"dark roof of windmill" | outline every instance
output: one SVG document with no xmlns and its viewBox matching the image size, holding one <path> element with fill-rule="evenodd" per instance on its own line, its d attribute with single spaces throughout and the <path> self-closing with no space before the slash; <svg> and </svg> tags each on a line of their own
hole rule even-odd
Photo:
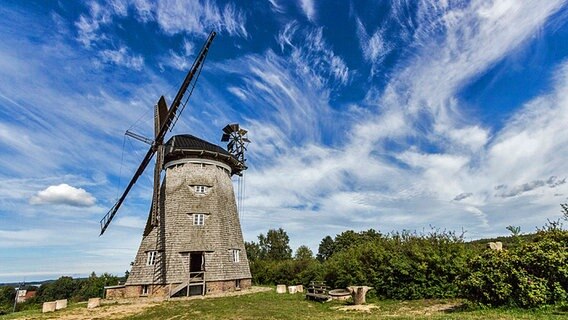
<svg viewBox="0 0 568 320">
<path fill-rule="evenodd" d="M 238 160 L 226 150 L 221 147 L 189 134 L 171 136 L 165 145 L 165 160 L 166 162 L 182 158 L 191 157 L 204 158 L 222 161 L 230 166 L 233 174 L 240 174 L 242 171 L 247 169 L 246 165 Z"/>
<path fill-rule="evenodd" d="M 171 137 L 166 143 L 166 147 L 173 147 L 177 149 L 205 150 L 222 154 L 229 156 L 230 155 L 225 149 L 221 147 L 189 134 L 185 134 L 181 135 L 176 135 Z"/>
</svg>

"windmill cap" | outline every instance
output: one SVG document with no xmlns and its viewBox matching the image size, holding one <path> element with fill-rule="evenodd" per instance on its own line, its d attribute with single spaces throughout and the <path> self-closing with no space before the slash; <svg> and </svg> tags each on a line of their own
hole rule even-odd
<svg viewBox="0 0 568 320">
<path fill-rule="evenodd" d="M 240 172 L 246 169 L 246 166 L 229 153 L 227 150 L 219 146 L 189 134 L 174 135 L 165 143 L 165 162 L 167 162 L 184 158 L 199 158 L 210 159 L 220 161 L 230 166 L 232 170 L 232 174 L 240 174 Z"/>
</svg>

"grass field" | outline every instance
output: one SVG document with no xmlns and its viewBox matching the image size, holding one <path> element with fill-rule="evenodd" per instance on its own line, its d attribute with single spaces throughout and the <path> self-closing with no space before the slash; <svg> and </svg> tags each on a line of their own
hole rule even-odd
<svg viewBox="0 0 568 320">
<path fill-rule="evenodd" d="M 0 317 L 0 319 L 141 319 L 169 319 L 173 320 L 190 319 L 381 319 L 385 318 L 400 319 L 568 319 L 568 309 L 557 307 L 548 307 L 536 310 L 506 309 L 465 309 L 461 300 L 434 300 L 396 301 L 368 299 L 367 307 L 372 307 L 366 311 L 345 311 L 341 308 L 352 308 L 348 302 L 335 302 L 320 303 L 305 300 L 303 294 L 277 294 L 273 291 L 245 295 L 204 299 L 175 300 L 154 304 L 141 303 L 108 305 L 92 310 L 86 310 L 85 305 L 73 304 L 69 309 L 43 315 L 37 310 Z"/>
</svg>

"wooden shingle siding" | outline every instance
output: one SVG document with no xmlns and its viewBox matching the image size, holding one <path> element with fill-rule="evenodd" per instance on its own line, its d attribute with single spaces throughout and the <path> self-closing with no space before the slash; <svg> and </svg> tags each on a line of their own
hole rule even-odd
<svg viewBox="0 0 568 320">
<path fill-rule="evenodd" d="M 242 279 L 240 287 L 250 287 L 251 275 L 236 205 L 232 181 L 226 170 L 221 170 L 209 160 L 204 167 L 199 163 L 187 163 L 167 168 L 161 188 L 162 202 L 160 206 L 163 212 L 159 213 L 163 220 L 165 240 L 164 251 L 157 253 L 156 260 L 165 259 L 165 268 L 161 283 L 156 283 L 155 266 L 146 266 L 146 252 L 156 249 L 158 230 L 154 228 L 143 238 L 132 267 L 126 286 L 150 284 L 167 286 L 182 283 L 187 280 L 189 267 L 187 263 L 188 252 L 204 251 L 205 267 L 205 282 L 210 283 L 212 291 L 235 290 L 235 279 Z M 205 213 L 204 225 L 194 225 L 191 214 Z M 240 249 L 240 262 L 236 263 L 232 261 L 232 249 Z M 208 186 L 206 194 L 198 194 L 192 186 L 197 185 Z M 195 162 L 196 158 L 190 159 Z"/>
</svg>

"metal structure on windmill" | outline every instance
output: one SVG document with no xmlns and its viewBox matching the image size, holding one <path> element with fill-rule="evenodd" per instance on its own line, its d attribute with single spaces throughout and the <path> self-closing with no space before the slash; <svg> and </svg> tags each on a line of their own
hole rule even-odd
<svg viewBox="0 0 568 320">
<path fill-rule="evenodd" d="M 223 132 L 221 140 L 223 142 L 227 142 L 227 150 L 240 161 L 244 164 L 246 161 L 245 156 L 245 152 L 250 141 L 247 136 L 248 131 L 239 127 L 239 124 L 235 123 L 236 124 L 229 124 L 223 128 Z"/>
<path fill-rule="evenodd" d="M 192 135 L 174 135 L 165 142 L 166 133 L 172 129 L 192 94 L 211 44 L 216 34 L 212 32 L 207 39 L 169 108 L 164 97 L 160 97 L 155 107 L 154 140 L 127 131 L 127 135 L 151 145 L 121 197 L 101 220 L 101 235 L 105 233 L 130 191 L 156 154 L 152 202 L 141 242 L 128 279 L 125 285 L 108 287 L 106 291 L 107 297 L 165 296 L 165 297 L 242 289 L 250 287 L 251 276 L 240 225 L 231 178 L 234 174 L 240 176 L 246 168 L 245 157 L 246 143 L 250 142 L 246 136 L 246 130 L 239 128 L 238 124 L 231 124 L 226 127 L 237 129 L 224 131 L 228 138 L 229 151 Z"/>
</svg>

